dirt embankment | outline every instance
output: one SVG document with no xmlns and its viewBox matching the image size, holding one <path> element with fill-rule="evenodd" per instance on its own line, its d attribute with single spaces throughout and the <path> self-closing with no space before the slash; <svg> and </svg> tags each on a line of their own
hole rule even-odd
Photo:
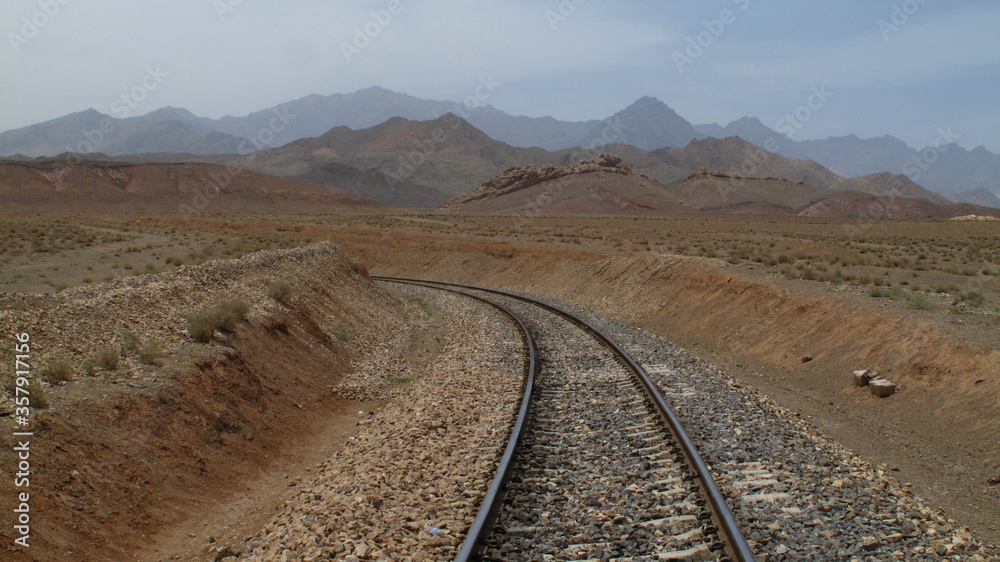
<svg viewBox="0 0 1000 562">
<path fill-rule="evenodd" d="M 239 260 L 212 262 L 159 275 L 126 279 L 34 298 L 10 294 L 0 298 L 0 326 L 4 334 L 29 333 L 34 377 L 52 359 L 64 357 L 75 369 L 73 382 L 45 387 L 49 408 L 32 412 L 30 504 L 31 514 L 30 549 L 7 550 L 0 558 L 18 560 L 85 560 L 157 557 L 150 551 L 177 552 L 167 536 L 186 521 L 197 520 L 201 511 L 248 491 L 246 486 L 264 473 L 288 471 L 286 451 L 330 425 L 322 423 L 349 407 L 334 389 L 355 356 L 374 352 L 391 332 L 404 329 L 399 303 L 371 283 L 364 271 L 329 243 L 297 250 L 260 252 Z M 186 315 L 230 299 L 241 299 L 249 305 L 248 317 L 231 333 L 218 331 L 210 344 L 192 342 L 180 330 L 187 329 Z M 117 348 L 128 330 L 144 341 L 155 338 L 164 352 L 161 366 L 142 363 L 134 350 L 116 368 L 85 376 L 79 367 L 105 347 Z M 13 478 L 2 478 L 0 488 L 5 522 L 13 511 Z M 268 287 L 279 280 L 291 286 L 291 297 L 285 305 L 268 296 Z M 2 467 L 16 466 L 10 446 L 0 451 Z M 5 545 L 13 545 L 12 524 L 0 529 Z M 16 429 L 6 415 L 0 424 L 8 435 Z"/>
<path fill-rule="evenodd" d="M 964 343 L 918 320 L 859 307 L 836 297 L 787 289 L 767 281 L 748 278 L 697 259 L 650 254 L 599 253 L 540 244 L 523 244 L 393 233 L 391 246 L 377 234 L 345 231 L 333 238 L 375 273 L 468 282 L 521 290 L 561 299 L 636 323 L 728 366 L 737 375 L 808 417 L 827 433 L 871 459 L 900 468 L 899 478 L 914 483 L 918 491 L 994 542 L 1000 537 L 1000 487 L 987 485 L 987 480 L 1000 476 L 1000 415 L 1000 352 Z M 896 396 L 881 401 L 849 383 L 852 369 L 874 369 L 903 386 Z"/>
</svg>

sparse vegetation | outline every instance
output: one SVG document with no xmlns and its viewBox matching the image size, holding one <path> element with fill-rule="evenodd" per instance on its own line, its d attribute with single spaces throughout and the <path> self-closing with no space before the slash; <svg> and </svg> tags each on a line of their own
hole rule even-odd
<svg viewBox="0 0 1000 562">
<path fill-rule="evenodd" d="M 232 299 L 219 304 L 209 309 L 194 313 L 188 316 L 188 330 L 193 339 L 204 342 L 210 341 L 216 330 L 231 332 L 235 330 L 239 322 L 244 321 L 249 310 L 249 305 L 240 299 Z"/>
<path fill-rule="evenodd" d="M 335 333 L 335 337 L 339 340 L 343 342 L 348 342 L 353 341 L 356 337 L 353 331 L 345 328 L 341 328 Z"/>
<path fill-rule="evenodd" d="M 121 355 L 119 348 L 113 346 L 109 346 L 99 350 L 97 354 L 97 363 L 103 370 L 110 371 L 116 369 L 120 361 Z"/>
<path fill-rule="evenodd" d="M 986 299 L 982 293 L 975 291 L 970 291 L 968 292 L 960 293 L 956 295 L 956 302 L 960 302 L 965 304 L 970 307 L 978 307 L 982 306 L 986 303 Z"/>
<path fill-rule="evenodd" d="M 27 393 L 29 401 L 29 406 L 36 409 L 43 409 L 49 406 L 43 389 L 40 383 L 34 378 L 29 378 L 26 385 L 22 387 Z M 4 392 L 12 396 L 17 396 L 17 378 L 14 372 L 6 369 L 0 370 L 0 391 Z M 21 396 L 25 395 L 22 391 Z"/>
<path fill-rule="evenodd" d="M 126 353 L 132 352 L 138 349 L 139 343 L 139 337 L 134 331 L 126 331 L 121 333 L 119 337 L 123 351 Z"/>
<path fill-rule="evenodd" d="M 909 296 L 907 300 L 910 307 L 919 310 L 933 310 L 936 304 L 933 298 L 923 293 L 916 293 Z"/>
<path fill-rule="evenodd" d="M 160 365 L 163 354 L 163 351 L 159 343 L 154 339 L 148 339 L 142 346 L 139 353 L 141 361 L 145 364 L 154 365 Z"/>
<path fill-rule="evenodd" d="M 404 296 L 400 297 L 407 302 L 413 303 L 419 307 L 427 316 L 431 316 L 435 313 L 435 309 L 426 303 L 423 299 L 416 297 Z"/>
<path fill-rule="evenodd" d="M 267 293 L 269 297 L 282 304 L 287 306 L 290 304 L 293 291 L 291 285 L 286 282 L 281 281 L 271 284 L 268 288 Z"/>
<path fill-rule="evenodd" d="M 34 379 L 30 379 L 25 388 L 28 393 L 30 407 L 37 409 L 44 409 L 49 407 L 44 391 L 40 383 Z"/>
<path fill-rule="evenodd" d="M 14 372 L 4 367 L 0 367 L 0 391 L 5 392 L 13 396 L 15 392 L 16 384 L 16 378 Z"/>
<path fill-rule="evenodd" d="M 72 379 L 72 366 L 68 360 L 61 358 L 57 358 L 50 361 L 41 371 L 40 375 L 45 381 L 53 383 L 66 382 Z"/>
</svg>

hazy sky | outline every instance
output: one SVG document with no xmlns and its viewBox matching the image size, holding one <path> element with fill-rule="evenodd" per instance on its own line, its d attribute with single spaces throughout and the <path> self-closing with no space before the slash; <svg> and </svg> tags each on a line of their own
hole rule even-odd
<svg viewBox="0 0 1000 562">
<path fill-rule="evenodd" d="M 0 8 L 5 44 L 0 49 L 0 130 L 15 128 L 89 108 L 117 116 L 144 114 L 163 106 L 180 106 L 204 116 L 242 115 L 312 93 L 346 93 L 374 85 L 424 98 L 459 101 L 474 94 L 482 79 L 496 84 L 486 102 L 510 113 L 575 120 L 607 117 L 644 95 L 656 96 L 693 123 L 730 121 L 749 114 L 775 129 L 785 115 L 798 111 L 794 140 L 851 134 L 867 137 L 891 134 L 918 148 L 934 143 L 939 128 L 950 128 L 960 145 L 1000 151 L 1000 3 L 995 0 L 710 0 L 706 1 L 644 0 L 627 2 L 604 0 L 386 0 L 364 1 L 320 0 L 6 0 Z M 814 87 L 831 95 L 813 96 Z"/>
</svg>

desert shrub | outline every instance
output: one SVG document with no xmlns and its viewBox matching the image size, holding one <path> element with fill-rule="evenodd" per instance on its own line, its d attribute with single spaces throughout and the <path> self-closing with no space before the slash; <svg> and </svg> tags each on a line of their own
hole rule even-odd
<svg viewBox="0 0 1000 562">
<path fill-rule="evenodd" d="M 348 342 L 352 341 L 356 338 L 355 334 L 350 330 L 345 328 L 337 331 L 335 335 L 337 339 L 344 342 Z"/>
<path fill-rule="evenodd" d="M 239 322 L 244 320 L 250 306 L 240 299 L 233 299 L 219 304 L 211 308 L 191 314 L 187 317 L 189 333 L 193 339 L 205 342 L 209 341 L 217 329 L 231 332 L 235 329 Z"/>
<path fill-rule="evenodd" d="M 72 367 L 69 360 L 58 358 L 51 361 L 42 369 L 41 374 L 42 378 L 49 382 L 65 382 L 72 379 Z"/>
<path fill-rule="evenodd" d="M 122 348 L 125 352 L 131 352 L 137 350 L 139 345 L 139 336 L 134 332 L 130 331 L 122 332 L 119 337 Z"/>
<path fill-rule="evenodd" d="M 869 292 L 869 296 L 876 298 L 887 298 L 889 295 L 889 291 L 890 290 L 878 287 L 874 287 Z"/>
<path fill-rule="evenodd" d="M 154 339 L 149 339 L 144 343 L 139 352 L 141 361 L 146 364 L 153 365 L 160 365 L 160 360 L 163 355 L 163 351 L 158 342 Z"/>
<path fill-rule="evenodd" d="M 171 265 L 180 266 L 184 265 L 184 262 L 182 258 L 177 256 L 170 256 L 165 259 L 167 265 Z"/>
<path fill-rule="evenodd" d="M 934 290 L 935 292 L 940 293 L 945 293 L 954 294 L 959 292 L 959 287 L 952 283 L 950 284 L 946 284 L 938 285 Z"/>
<path fill-rule="evenodd" d="M 292 288 L 290 284 L 286 282 L 280 281 L 270 285 L 267 291 L 268 296 L 280 303 L 286 305 L 290 303 L 292 295 Z"/>
<path fill-rule="evenodd" d="M 29 403 L 32 408 L 39 409 L 44 409 L 49 406 L 42 387 L 40 383 L 34 379 L 30 379 L 25 389 L 28 391 Z"/>
<path fill-rule="evenodd" d="M 16 377 L 14 372 L 6 368 L 0 367 L 0 391 L 13 395 L 14 395 L 16 386 Z"/>
<path fill-rule="evenodd" d="M 917 293 L 910 296 L 907 300 L 911 308 L 922 310 L 932 310 L 935 306 L 935 302 L 930 296 L 921 293 Z"/>
<path fill-rule="evenodd" d="M 120 360 L 121 354 L 118 348 L 114 346 L 109 346 L 99 350 L 97 356 L 97 362 L 100 367 L 105 370 L 114 370 L 118 365 Z"/>
<path fill-rule="evenodd" d="M 794 267 L 786 263 L 779 266 L 778 270 L 781 275 L 787 278 L 792 279 L 798 278 L 798 272 Z"/>
<path fill-rule="evenodd" d="M 211 339 L 217 327 L 214 317 L 211 310 L 207 310 L 191 314 L 187 317 L 188 327 L 188 331 L 191 337 L 198 341 L 206 342 Z"/>
<path fill-rule="evenodd" d="M 249 309 L 249 305 L 243 301 L 238 299 L 232 299 L 224 302 L 217 306 L 219 321 L 219 328 L 228 331 L 232 331 L 236 328 L 237 324 L 245 319 Z"/>
<path fill-rule="evenodd" d="M 957 302 L 962 302 L 972 307 L 978 307 L 985 304 L 986 300 L 983 294 L 975 291 L 969 291 L 958 295 Z"/>
<path fill-rule="evenodd" d="M 95 362 L 91 360 L 87 360 L 82 363 L 81 369 L 84 375 L 88 376 L 92 376 L 96 373 L 97 366 Z"/>
</svg>

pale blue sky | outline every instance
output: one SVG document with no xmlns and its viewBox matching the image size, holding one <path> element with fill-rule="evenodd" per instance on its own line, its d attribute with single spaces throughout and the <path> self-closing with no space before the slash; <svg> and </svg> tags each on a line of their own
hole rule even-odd
<svg viewBox="0 0 1000 562">
<path fill-rule="evenodd" d="M 510 113 L 575 120 L 607 117 L 643 95 L 656 96 L 693 123 L 726 122 L 750 114 L 773 128 L 784 115 L 809 102 L 812 87 L 824 86 L 832 95 L 795 131 L 796 140 L 854 133 L 866 138 L 890 133 L 919 148 L 933 143 L 938 127 L 951 127 L 960 145 L 1000 151 L 1000 4 L 994 0 L 937 1 L 933 0 L 742 0 L 612 2 L 608 0 L 372 1 L 310 0 L 7 0 L 0 9 L 0 28 L 6 41 L 0 48 L 0 130 L 16 128 L 88 108 L 111 114 L 115 100 L 147 84 L 131 114 L 140 115 L 167 105 L 184 107 L 202 116 L 241 115 L 309 94 L 345 93 L 375 85 L 425 98 L 459 100 L 473 94 L 481 76 L 500 84 L 486 102 Z M 148 67 L 156 71 L 157 80 L 147 79 Z M 367 27 L 372 37 L 356 37 Z M 687 52 L 691 40 L 703 43 Z"/>
</svg>

